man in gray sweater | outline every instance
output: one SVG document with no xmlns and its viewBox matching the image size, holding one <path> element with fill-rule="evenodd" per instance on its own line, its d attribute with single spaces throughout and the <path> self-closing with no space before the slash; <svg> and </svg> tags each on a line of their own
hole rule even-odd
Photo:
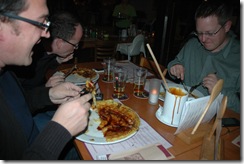
<svg viewBox="0 0 244 164">
<path fill-rule="evenodd" d="M 202 85 L 196 88 L 205 95 L 211 94 L 212 90 L 218 79 L 224 79 L 224 84 L 221 92 L 228 97 L 228 102 L 227 106 L 231 109 L 239 113 L 240 111 L 240 43 L 235 34 L 230 30 L 232 23 L 231 19 L 232 13 L 231 5 L 226 4 L 221 1 L 204 1 L 198 8 L 195 14 L 196 28 L 195 37 L 190 39 L 184 46 L 174 60 L 168 64 L 168 69 L 172 78 L 177 78 L 183 80 L 187 86 L 192 86 L 202 82 Z"/>
</svg>

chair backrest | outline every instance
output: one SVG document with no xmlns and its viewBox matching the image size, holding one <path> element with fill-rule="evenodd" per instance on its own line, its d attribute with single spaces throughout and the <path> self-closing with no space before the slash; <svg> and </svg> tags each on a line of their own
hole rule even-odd
<svg viewBox="0 0 244 164">
<path fill-rule="evenodd" d="M 144 42 L 145 38 L 144 35 L 140 34 L 139 34 L 133 39 L 132 43 L 128 48 L 128 55 L 131 56 L 139 55 L 141 51 L 142 46 L 144 46 Z M 145 51 L 144 49 L 143 51 Z"/>
<path fill-rule="evenodd" d="M 97 40 L 95 44 L 95 61 L 100 61 L 104 59 L 105 58 L 110 57 L 114 57 L 115 55 L 115 51 L 116 43 L 112 42 L 114 41 L 104 40 Z"/>
<path fill-rule="evenodd" d="M 160 74 L 154 61 L 146 58 L 143 56 L 141 56 L 139 65 L 142 67 L 146 68 L 147 69 L 154 74 L 159 78 L 161 78 Z M 162 71 L 164 76 L 165 76 L 167 72 L 167 68 L 164 66 L 159 64 L 159 68 L 160 67 Z"/>
</svg>

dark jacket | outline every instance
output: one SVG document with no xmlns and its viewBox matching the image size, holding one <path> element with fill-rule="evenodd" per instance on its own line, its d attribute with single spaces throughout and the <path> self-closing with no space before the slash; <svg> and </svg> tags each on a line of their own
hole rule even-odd
<svg viewBox="0 0 244 164">
<path fill-rule="evenodd" d="M 19 123 L 15 115 L 6 100 L 6 97 L 1 87 L 0 88 L 0 149 L 0 158 L 4 160 L 30 159 L 58 159 L 61 152 L 64 147 L 72 137 L 70 133 L 62 126 L 56 122 L 50 121 L 44 129 L 44 130 L 40 132 L 30 145 L 28 145 L 28 140 L 24 132 L 23 127 Z M 13 76 L 12 81 L 17 83 L 19 91 L 23 93 L 26 100 L 29 106 L 29 112 L 32 114 L 42 108 L 43 106 L 52 104 L 48 96 L 49 88 L 41 87 L 25 92 L 18 81 L 14 74 L 10 74 Z M 1 72 L 0 76 L 3 76 L 5 72 Z M 15 96 L 14 92 L 12 96 Z M 14 98 L 18 100 L 18 97 Z"/>
</svg>

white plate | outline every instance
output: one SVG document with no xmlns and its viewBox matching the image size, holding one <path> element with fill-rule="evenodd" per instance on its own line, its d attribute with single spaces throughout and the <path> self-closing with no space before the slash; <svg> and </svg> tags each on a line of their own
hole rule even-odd
<svg viewBox="0 0 244 164">
<path fill-rule="evenodd" d="M 67 77 L 66 77 L 65 81 L 74 83 L 78 85 L 82 85 L 86 83 L 87 78 L 85 78 L 81 76 L 80 76 L 77 74 L 71 74 Z M 90 80 L 94 83 L 99 79 L 99 75 L 97 72 L 95 77 Z M 54 74 L 64 74 L 61 72 L 57 72 Z"/>
<path fill-rule="evenodd" d="M 168 124 L 170 123 L 165 122 L 161 116 L 161 115 L 163 108 L 164 107 L 162 107 L 158 109 L 155 114 L 157 119 L 161 122 L 169 126 L 174 127 L 178 127 L 178 125 L 172 124 Z"/>
<path fill-rule="evenodd" d="M 94 144 L 111 144 L 120 142 L 130 138 L 131 137 L 136 134 L 137 131 L 126 137 L 122 139 L 117 140 L 109 142 L 107 142 L 101 130 L 96 130 L 100 123 L 99 115 L 94 110 L 90 110 L 91 112 L 89 119 L 89 121 L 88 128 L 86 132 L 76 137 L 76 139 L 77 139 L 84 142 Z"/>
<path fill-rule="evenodd" d="M 160 90 L 159 99 L 163 101 L 164 101 L 165 95 L 165 91 L 163 87 L 161 86 Z M 204 97 L 204 96 L 201 92 L 196 89 L 191 93 L 194 95 L 200 98 L 200 97 Z M 183 85 L 174 83 L 168 83 L 168 87 L 178 87 L 184 89 Z M 190 90 L 190 87 L 189 86 L 185 86 L 189 89 L 187 90 Z M 189 98 L 194 98 L 191 96 L 189 96 Z"/>
</svg>

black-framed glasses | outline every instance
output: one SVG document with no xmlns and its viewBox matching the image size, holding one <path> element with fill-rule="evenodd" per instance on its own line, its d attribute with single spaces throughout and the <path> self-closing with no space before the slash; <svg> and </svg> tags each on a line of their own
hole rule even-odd
<svg viewBox="0 0 244 164">
<path fill-rule="evenodd" d="M 70 42 L 65 39 L 58 37 L 59 38 L 66 42 L 67 43 L 73 46 L 75 48 L 73 49 L 78 49 L 79 47 L 79 43 L 75 44 L 74 44 Z"/>
<path fill-rule="evenodd" d="M 47 32 L 49 28 L 51 23 L 48 19 L 46 16 L 46 18 L 44 22 L 44 23 L 39 22 L 26 18 L 13 14 L 9 13 L 2 13 L 1 15 L 8 17 L 12 19 L 14 19 L 26 22 L 33 25 L 38 27 L 46 31 Z"/>
<path fill-rule="evenodd" d="M 217 31 L 212 33 L 208 32 L 202 33 L 195 32 L 194 34 L 199 37 L 203 36 L 204 35 L 205 35 L 209 37 L 213 37 L 224 27 L 226 23 L 224 23 Z"/>
</svg>

